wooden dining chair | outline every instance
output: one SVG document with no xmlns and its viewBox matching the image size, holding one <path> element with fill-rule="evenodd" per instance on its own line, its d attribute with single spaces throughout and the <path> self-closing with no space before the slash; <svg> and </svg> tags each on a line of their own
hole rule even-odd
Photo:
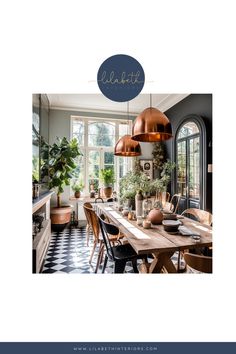
<svg viewBox="0 0 236 354">
<path fill-rule="evenodd" d="M 83 207 L 85 215 L 87 221 L 86 230 L 86 244 L 88 247 L 89 243 L 90 233 L 93 232 L 92 227 L 92 223 L 90 217 L 90 213 L 89 215 L 88 209 L 93 209 L 92 205 L 90 204 L 92 203 L 86 202 L 83 205 Z"/>
<path fill-rule="evenodd" d="M 195 208 L 190 208 L 185 210 L 184 210 L 181 215 L 189 215 L 194 216 L 194 218 L 202 224 L 209 225 L 209 227 L 212 223 L 212 215 L 211 213 L 204 210 L 199 209 Z"/>
<path fill-rule="evenodd" d="M 90 227 L 93 234 L 94 239 L 93 240 L 93 246 L 90 257 L 89 262 L 91 264 L 97 246 L 99 246 L 97 262 L 95 270 L 95 273 L 97 273 L 99 266 L 102 262 L 103 258 L 104 247 L 103 240 L 100 233 L 100 227 L 97 214 L 93 208 L 90 203 L 84 203 L 84 207 L 85 213 L 86 214 L 88 218 L 88 222 L 90 223 Z M 114 245 L 121 240 L 124 236 L 124 235 L 119 232 L 117 234 L 113 234 L 109 236 L 110 242 Z M 86 204 L 90 204 L 91 205 L 86 205 Z"/>
<path fill-rule="evenodd" d="M 200 272 L 205 273 L 212 273 L 212 257 L 205 256 L 189 253 L 185 252 L 183 256 L 184 256 L 184 259 L 187 265 L 188 266 Z"/>
<path fill-rule="evenodd" d="M 182 194 L 175 194 L 171 197 L 170 202 L 165 202 L 164 212 L 166 211 L 170 212 L 170 211 L 175 214 L 177 212 L 178 208 L 181 195 Z"/>
<path fill-rule="evenodd" d="M 212 226 L 212 215 L 211 213 L 204 210 L 199 209 L 195 208 L 188 208 L 183 211 L 181 215 L 187 216 L 193 216 L 195 220 L 204 225 Z M 199 253 L 206 256 L 212 255 L 212 247 L 206 247 L 198 250 Z M 178 268 L 180 268 L 179 264 L 181 256 L 182 258 L 184 254 L 189 252 L 191 250 L 188 250 L 184 252 L 180 252 L 178 262 Z M 191 251 L 194 252 L 194 250 Z"/>
<path fill-rule="evenodd" d="M 100 229 L 98 219 L 96 214 L 93 208 L 90 203 L 84 203 L 83 207 L 84 207 L 85 214 L 87 218 L 89 225 L 89 227 L 93 234 L 93 246 L 90 257 L 89 262 L 91 264 L 94 254 L 97 245 L 100 245 L 99 251 L 100 253 L 102 239 L 100 237 Z"/>
<path fill-rule="evenodd" d="M 166 202 L 169 202 L 170 200 L 170 193 L 168 192 L 166 192 Z"/>
<path fill-rule="evenodd" d="M 136 253 L 130 244 L 123 244 L 112 246 L 110 235 L 116 236 L 119 232 L 119 228 L 115 225 L 111 223 L 106 222 L 103 214 L 98 217 L 104 244 L 106 249 L 106 253 L 102 271 L 103 274 L 105 271 L 108 259 L 114 262 L 114 273 L 124 273 L 125 267 L 127 262 L 131 260 L 133 267 L 135 273 L 139 273 L 137 266 L 137 259 L 141 257 L 136 254 Z"/>
</svg>

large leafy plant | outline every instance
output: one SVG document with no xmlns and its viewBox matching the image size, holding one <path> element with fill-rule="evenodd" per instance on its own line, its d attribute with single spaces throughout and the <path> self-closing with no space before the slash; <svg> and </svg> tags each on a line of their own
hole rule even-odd
<svg viewBox="0 0 236 354">
<path fill-rule="evenodd" d="M 78 144 L 77 140 L 75 138 L 70 141 L 68 141 L 66 137 L 61 138 L 57 138 L 56 142 L 51 146 L 49 146 L 48 154 L 49 154 L 48 166 L 49 168 L 49 188 L 56 188 L 57 198 L 57 206 L 60 207 L 61 205 L 61 195 L 64 191 L 64 187 L 70 184 L 70 180 L 74 175 L 74 171 L 76 167 L 76 158 L 81 155 Z"/>
</svg>

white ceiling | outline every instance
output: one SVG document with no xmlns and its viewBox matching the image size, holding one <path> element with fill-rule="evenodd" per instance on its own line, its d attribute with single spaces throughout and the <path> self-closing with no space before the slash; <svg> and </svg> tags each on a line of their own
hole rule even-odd
<svg viewBox="0 0 236 354">
<path fill-rule="evenodd" d="M 127 114 L 127 102 L 118 102 L 112 101 L 107 98 L 102 94 L 47 94 L 50 104 L 51 108 L 64 109 L 71 110 L 90 111 L 107 112 L 112 113 Z M 164 112 L 165 111 L 189 95 L 190 94 L 152 94 L 151 97 L 152 103 L 152 107 L 155 107 Z M 137 114 L 141 112 L 146 108 L 150 106 L 150 94 L 141 94 L 129 102 L 129 114 Z"/>
</svg>

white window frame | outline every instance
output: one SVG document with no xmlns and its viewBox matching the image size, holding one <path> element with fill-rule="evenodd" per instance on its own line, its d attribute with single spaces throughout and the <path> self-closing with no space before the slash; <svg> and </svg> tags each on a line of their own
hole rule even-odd
<svg viewBox="0 0 236 354">
<path fill-rule="evenodd" d="M 72 115 L 70 121 L 70 137 L 72 140 L 73 134 L 73 123 L 75 120 L 80 121 L 84 123 L 84 145 L 79 146 L 83 152 L 84 162 L 84 175 L 85 187 L 83 191 L 85 195 L 89 195 L 89 182 L 88 184 L 89 178 L 89 161 L 88 157 L 89 155 L 89 151 L 100 151 L 98 152 L 105 151 L 114 152 L 114 147 L 102 146 L 96 147 L 92 147 L 88 145 L 88 126 L 89 122 L 93 122 L 108 123 L 112 122 L 115 123 L 115 144 L 119 138 L 119 123 L 127 124 L 127 134 L 131 134 L 132 128 L 132 120 L 128 119 L 112 119 L 108 118 L 88 117 L 83 117 Z M 119 157 L 114 156 L 114 168 L 116 181 L 114 185 L 114 190 L 119 191 Z M 133 158 L 128 158 L 128 168 L 129 170 L 133 168 Z M 100 167 L 103 168 L 104 164 L 103 158 L 104 154 L 100 154 Z"/>
</svg>

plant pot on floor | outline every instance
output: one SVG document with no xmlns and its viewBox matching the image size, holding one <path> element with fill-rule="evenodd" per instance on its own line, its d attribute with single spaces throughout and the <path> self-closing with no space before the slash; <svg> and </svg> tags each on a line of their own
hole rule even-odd
<svg viewBox="0 0 236 354">
<path fill-rule="evenodd" d="M 64 206 L 51 208 L 51 221 L 52 229 L 56 231 L 60 231 L 64 229 L 66 225 L 70 222 L 71 216 L 71 212 L 72 208 L 70 205 L 66 205 Z"/>
</svg>

